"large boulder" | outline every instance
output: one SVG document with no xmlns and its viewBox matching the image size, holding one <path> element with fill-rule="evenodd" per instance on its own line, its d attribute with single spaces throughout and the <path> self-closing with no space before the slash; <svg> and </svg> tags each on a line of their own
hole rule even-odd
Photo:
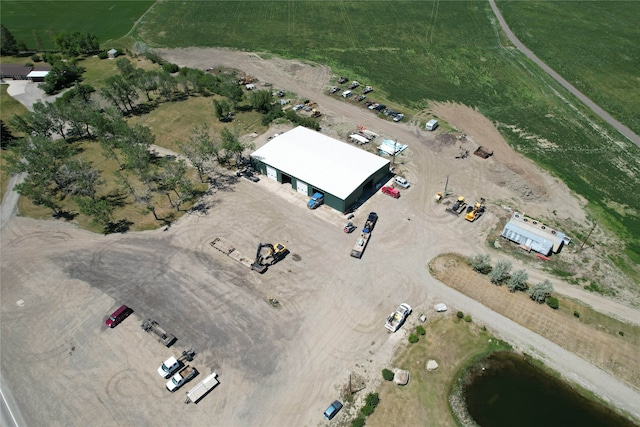
<svg viewBox="0 0 640 427">
<path fill-rule="evenodd" d="M 405 385 L 408 383 L 409 379 L 409 371 L 405 370 L 398 369 L 395 373 L 393 382 L 398 385 Z"/>
<path fill-rule="evenodd" d="M 428 371 L 432 371 L 436 370 L 439 366 L 437 362 L 434 360 L 429 360 L 426 364 L 426 368 Z"/>
</svg>

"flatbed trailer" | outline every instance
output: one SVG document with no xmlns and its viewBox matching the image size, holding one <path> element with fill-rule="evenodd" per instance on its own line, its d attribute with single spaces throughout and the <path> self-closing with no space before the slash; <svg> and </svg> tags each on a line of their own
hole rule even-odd
<svg viewBox="0 0 640 427">
<path fill-rule="evenodd" d="M 168 333 L 155 321 L 151 319 L 147 319 L 142 323 L 141 327 L 144 331 L 149 333 L 155 336 L 158 340 L 160 342 L 167 347 L 169 347 L 175 343 L 178 339 L 172 334 Z"/>
<path fill-rule="evenodd" d="M 355 244 L 352 249 L 350 254 L 352 257 L 360 259 L 362 256 L 370 238 L 371 233 L 377 221 L 378 217 L 375 212 L 371 212 L 368 217 L 362 230 L 358 236 Z"/>
<path fill-rule="evenodd" d="M 225 240 L 221 238 L 216 238 L 209 244 L 214 248 L 233 259 L 241 263 L 250 269 L 252 265 L 252 260 L 245 257 L 236 250 L 234 246 L 233 246 Z"/>
</svg>

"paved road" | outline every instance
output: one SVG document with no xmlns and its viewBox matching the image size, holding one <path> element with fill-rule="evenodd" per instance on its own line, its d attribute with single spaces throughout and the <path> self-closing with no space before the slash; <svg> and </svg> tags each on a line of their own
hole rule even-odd
<svg viewBox="0 0 640 427">
<path fill-rule="evenodd" d="M 511 42 L 522 52 L 533 61 L 555 80 L 573 94 L 596 114 L 601 118 L 612 126 L 633 143 L 640 147 L 640 137 L 627 127 L 615 119 L 608 113 L 571 84 L 540 59 L 519 40 L 510 29 L 497 7 L 494 0 L 488 0 L 502 28 Z"/>
</svg>

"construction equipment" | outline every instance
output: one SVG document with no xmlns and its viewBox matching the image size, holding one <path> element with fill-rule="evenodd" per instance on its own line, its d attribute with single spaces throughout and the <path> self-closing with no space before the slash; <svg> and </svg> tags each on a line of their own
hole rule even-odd
<svg viewBox="0 0 640 427">
<path fill-rule="evenodd" d="M 447 211 L 447 212 L 457 216 L 461 214 L 465 209 L 467 206 L 467 202 L 466 204 L 465 199 L 463 196 L 459 196 L 457 200 L 452 207 L 444 209 Z"/>
<path fill-rule="evenodd" d="M 485 206 L 484 205 L 485 199 L 481 197 L 480 201 L 475 203 L 473 207 L 469 206 L 467 210 L 467 214 L 465 215 L 465 219 L 471 222 L 472 222 L 479 218 L 485 210 Z"/>
<path fill-rule="evenodd" d="M 312 112 L 311 117 L 314 118 L 320 117 L 322 114 L 321 112 L 315 109 L 313 109 Z"/>
<path fill-rule="evenodd" d="M 287 248 L 282 243 L 277 243 L 275 246 L 268 243 L 259 243 L 255 260 L 251 265 L 252 270 L 256 271 L 261 274 L 267 271 L 268 267 L 284 259 L 289 252 Z M 262 255 L 262 249 L 268 249 L 268 254 L 265 256 Z"/>
</svg>

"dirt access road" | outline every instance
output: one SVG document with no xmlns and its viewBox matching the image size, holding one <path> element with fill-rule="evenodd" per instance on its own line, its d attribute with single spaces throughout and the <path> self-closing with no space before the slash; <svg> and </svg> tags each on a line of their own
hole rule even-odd
<svg viewBox="0 0 640 427">
<path fill-rule="evenodd" d="M 460 147 L 411 125 L 386 122 L 363 109 L 323 95 L 321 89 L 328 81 L 328 69 L 294 62 L 264 61 L 248 53 L 186 50 L 165 53 L 165 57 L 176 64 L 206 67 L 220 65 L 234 66 L 319 103 L 327 119 L 322 123 L 328 133 L 340 136 L 359 123 L 411 146 L 396 162 L 413 185 L 397 200 L 378 193 L 354 214 L 359 227 L 370 210 L 381 216 L 362 260 L 348 257 L 356 236 L 343 234 L 344 216 L 325 207 L 309 212 L 305 197 L 264 177 L 257 183 L 225 175 L 215 176 L 216 185 L 203 200 L 204 210 L 184 216 L 167 230 L 100 236 L 61 222 L 13 218 L 2 231 L 1 292 L 2 373 L 28 426 L 46 419 L 53 425 L 171 424 L 236 426 L 325 425 L 321 413 L 338 396 L 352 371 L 367 378 L 370 391 L 420 313 L 431 315 L 435 302 L 446 302 L 453 312 L 463 310 L 500 336 L 637 417 L 640 394 L 588 363 L 430 277 L 426 263 L 441 252 L 484 253 L 486 233 L 497 224 L 498 204 L 511 203 L 540 215 L 553 209 L 580 222 L 580 202 L 570 195 L 563 184 L 537 171 L 533 165 L 512 151 L 486 119 L 465 107 L 442 106 L 442 117 L 457 108 L 466 121 L 454 125 L 468 136 L 466 144 L 481 144 L 495 151 L 494 159 L 454 159 Z M 197 405 L 184 405 L 184 390 L 169 394 L 155 370 L 163 359 L 191 347 L 197 352 L 193 364 L 203 375 L 217 371 L 221 384 Z M 215 236 L 226 238 L 244 255 L 251 258 L 259 242 L 285 243 L 292 254 L 261 276 L 208 246 Z M 474 224 L 444 213 L 443 206 L 433 203 L 433 195 L 443 187 L 445 175 L 452 174 L 451 187 L 471 198 L 489 195 L 490 211 Z M 399 333 L 388 335 L 383 325 L 387 314 L 403 301 L 413 306 L 416 313 Z M 153 318 L 179 339 L 173 349 L 166 349 L 138 327 L 144 318 Z M 122 303 L 132 306 L 136 313 L 112 331 L 103 326 L 107 315 Z M 274 309 L 266 299 L 276 297 L 282 306 Z M 265 142 L 268 135 L 256 137 L 257 147 Z M 346 417 L 348 407 L 338 417 Z"/>
</svg>

